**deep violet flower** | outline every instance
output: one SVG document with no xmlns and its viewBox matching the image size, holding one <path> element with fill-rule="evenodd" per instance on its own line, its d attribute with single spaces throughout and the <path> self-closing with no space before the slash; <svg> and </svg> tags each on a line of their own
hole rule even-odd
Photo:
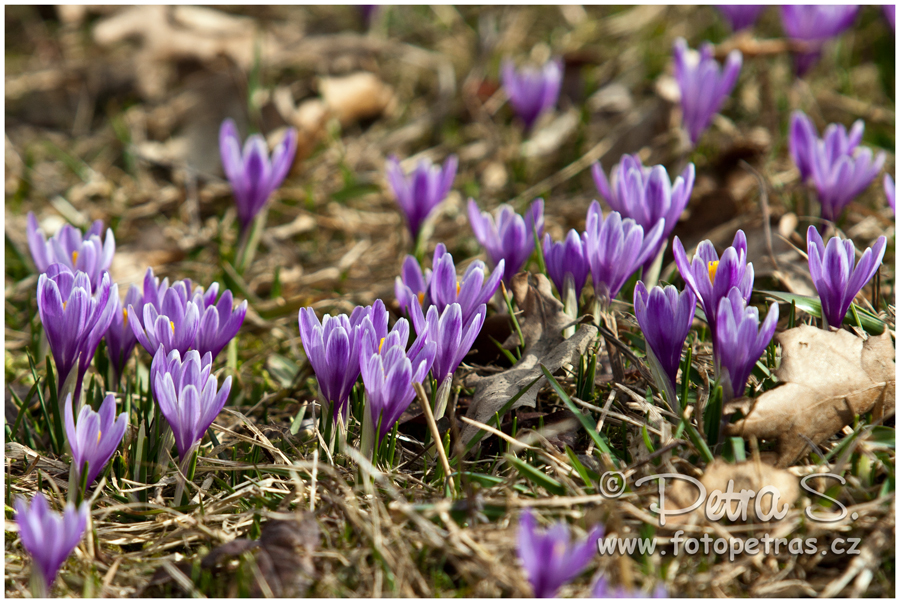
<svg viewBox="0 0 900 603">
<path fill-rule="evenodd" d="M 890 26 L 892 30 L 895 30 L 896 5 L 892 4 L 888 4 L 886 5 L 882 5 L 884 15 Z"/>
<path fill-rule="evenodd" d="M 274 150 L 270 161 L 266 140 L 259 134 L 252 135 L 247 138 L 242 151 L 237 128 L 233 120 L 227 118 L 221 125 L 219 137 L 219 149 L 224 171 L 232 186 L 242 230 L 246 230 L 265 205 L 272 192 L 279 187 L 287 175 L 293 162 L 297 146 L 297 131 L 293 128 L 288 129 L 282 141 Z"/>
<path fill-rule="evenodd" d="M 39 596 L 48 596 L 60 568 L 81 540 L 86 529 L 90 510 L 88 502 L 83 502 L 77 509 L 72 502 L 67 503 L 62 514 L 50 510 L 47 500 L 41 492 L 34 496 L 30 505 L 23 497 L 17 497 L 15 501 L 15 519 L 19 529 L 19 535 L 22 545 L 32 558 L 41 579 L 38 584 L 44 590 L 35 594 Z"/>
<path fill-rule="evenodd" d="M 512 278 L 524 265 L 533 252 L 535 244 L 535 232 L 538 238 L 542 235 L 544 226 L 543 211 L 544 201 L 539 198 L 534 201 L 524 216 L 518 214 L 507 204 L 500 205 L 493 216 L 489 213 L 480 211 L 474 199 L 470 198 L 468 204 L 468 215 L 475 237 L 486 250 L 492 263 L 497 267 L 501 260 L 505 261 L 503 281 L 509 285 Z"/>
<path fill-rule="evenodd" d="M 58 263 L 64 265 L 72 272 L 82 271 L 88 275 L 92 288 L 96 290 L 99 286 L 104 272 L 110 269 L 115 250 L 115 240 L 111 229 L 107 228 L 103 243 L 100 238 L 103 230 L 103 223 L 99 220 L 95 221 L 87 232 L 82 235 L 81 231 L 68 224 L 63 225 L 61 229 L 48 241 L 40 229 L 33 213 L 29 211 L 27 219 L 27 239 L 32 256 L 39 273 L 45 273 L 52 264 Z"/>
<path fill-rule="evenodd" d="M 143 313 L 139 315 L 133 305 L 128 307 L 129 324 L 137 340 L 150 354 L 154 355 L 161 345 L 167 353 L 177 350 L 182 356 L 194 345 L 200 326 L 200 312 L 196 304 L 189 299 L 189 285 L 182 281 L 178 281 L 165 290 L 157 304 L 147 299 L 146 290 L 145 291 Z"/>
<path fill-rule="evenodd" d="M 859 7 L 852 5 L 783 5 L 781 9 L 783 29 L 790 39 L 806 43 L 810 46 L 810 50 L 795 54 L 795 66 L 798 76 L 803 76 L 819 59 L 821 55 L 821 48 L 827 40 L 837 36 L 852 25 Z"/>
<path fill-rule="evenodd" d="M 714 341 L 714 352 L 717 376 L 723 389 L 723 396 L 725 401 L 742 396 L 751 371 L 771 340 L 776 328 L 778 319 L 778 303 L 772 304 L 762 325 L 759 321 L 759 313 L 757 308 L 747 305 L 742 292 L 735 286 L 719 303 Z"/>
<path fill-rule="evenodd" d="M 885 236 L 880 236 L 873 246 L 866 249 L 854 267 L 856 250 L 852 241 L 832 237 L 826 246 L 815 227 L 810 226 L 807 233 L 807 248 L 810 273 L 820 299 L 825 328 L 831 326 L 840 328 L 854 298 L 874 275 L 881 263 L 885 252 L 886 240 Z"/>
<path fill-rule="evenodd" d="M 539 530 L 536 525 L 536 521 L 530 509 L 526 509 L 521 516 L 519 524 L 517 544 L 518 557 L 525 570 L 535 598 L 554 598 L 561 587 L 578 576 L 597 553 L 597 540 L 603 536 L 603 528 L 599 526 L 594 527 L 583 542 L 571 542 L 568 526 L 562 522 L 556 523 L 546 530 Z"/>
<path fill-rule="evenodd" d="M 125 433 L 128 423 L 127 413 L 124 412 L 115 417 L 116 403 L 114 394 L 108 393 L 101 406 L 99 412 L 94 411 L 87 403 L 82 407 L 76 424 L 74 417 L 72 394 L 67 395 L 65 403 L 65 426 L 66 434 L 72 453 L 74 466 L 80 483 L 85 462 L 89 463 L 86 483 L 87 488 L 92 484 L 115 453 Z"/>
<path fill-rule="evenodd" d="M 569 289 L 573 290 L 576 303 L 580 296 L 590 270 L 589 262 L 586 255 L 584 242 L 576 230 L 571 229 L 563 242 L 554 243 L 548 233 L 544 235 L 543 250 L 547 272 L 563 300 L 567 299 Z"/>
<path fill-rule="evenodd" d="M 121 377 L 128 361 L 132 355 L 137 340 L 131 327 L 128 323 L 128 306 L 134 307 L 139 316 L 143 310 L 143 298 L 140 290 L 137 286 L 132 284 L 127 293 L 124 303 L 116 297 L 116 308 L 112 315 L 112 319 L 104 337 L 110 362 L 115 372 L 117 378 Z"/>
<path fill-rule="evenodd" d="M 688 261 L 684 248 L 677 236 L 674 240 L 673 250 L 677 267 L 687 286 L 691 289 L 704 312 L 706 321 L 709 325 L 712 333 L 716 330 L 717 312 L 720 300 L 727 296 L 733 287 L 738 287 L 745 302 L 749 300 L 752 291 L 754 276 L 752 263 L 747 264 L 747 243 L 743 231 L 739 230 L 735 235 L 732 245 L 724 251 L 720 259 L 711 241 L 706 240 L 700 243 L 692 261 Z"/>
<path fill-rule="evenodd" d="M 219 283 L 213 283 L 206 291 L 201 287 L 197 287 L 192 294 L 192 301 L 197 306 L 200 317 L 199 326 L 193 346 L 201 355 L 210 352 L 214 360 L 224 347 L 236 336 L 246 316 L 248 304 L 246 299 L 235 307 L 232 293 L 227 289 L 218 297 Z"/>
<path fill-rule="evenodd" d="M 754 25 L 762 11 L 765 9 L 765 5 L 716 5 L 716 7 L 729 22 L 733 31 L 737 31 Z"/>
<path fill-rule="evenodd" d="M 737 49 L 730 52 L 721 68 L 714 58 L 712 44 L 706 43 L 702 45 L 699 52 L 689 48 L 684 38 L 677 38 L 674 47 L 674 74 L 681 93 L 681 103 L 684 125 L 692 144 L 696 143 L 736 84 L 742 65 L 742 55 Z"/>
<path fill-rule="evenodd" d="M 801 111 L 794 111 L 791 120 L 788 143 L 791 157 L 800 172 L 801 180 L 805 181 L 813 176 L 814 166 L 818 160 L 817 155 L 819 150 L 824 151 L 824 160 L 829 164 L 835 163 L 841 156 L 852 155 L 861 141 L 865 128 L 863 120 L 856 120 L 848 133 L 843 124 L 830 124 L 825 130 L 821 139 L 819 139 L 817 130 L 811 119 Z M 819 142 L 824 143 L 820 148 Z"/>
<path fill-rule="evenodd" d="M 501 66 L 501 80 L 510 102 L 517 115 L 521 118 L 525 125 L 525 130 L 530 130 L 542 113 L 551 109 L 556 105 L 561 88 L 563 72 L 563 64 L 561 60 L 555 59 L 549 60 L 540 70 L 533 67 L 525 67 L 517 71 L 511 59 L 505 59 Z"/>
<path fill-rule="evenodd" d="M 391 156 L 387 162 L 387 177 L 398 203 L 406 217 L 413 241 L 417 240 L 422 225 L 435 208 L 445 199 L 451 188 L 457 171 L 458 161 L 456 155 L 450 155 L 442 167 L 435 165 L 428 159 L 422 159 L 410 175 L 405 175 L 396 156 Z"/>
<path fill-rule="evenodd" d="M 486 315 L 486 306 L 481 304 L 467 321 L 463 320 L 460 304 L 454 303 L 447 306 L 440 313 L 434 305 L 428 309 L 427 315 L 423 314 L 422 309 L 417 305 L 413 306 L 412 319 L 417 333 L 427 333 L 427 338 L 436 344 L 434 361 L 431 367 L 432 374 L 439 385 L 452 376 L 470 350 L 482 328 Z"/>
</svg>

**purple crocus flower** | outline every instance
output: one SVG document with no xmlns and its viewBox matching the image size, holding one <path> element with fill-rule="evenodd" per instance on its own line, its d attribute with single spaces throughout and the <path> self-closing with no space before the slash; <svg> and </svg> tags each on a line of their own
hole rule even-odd
<svg viewBox="0 0 900 603">
<path fill-rule="evenodd" d="M 648 292 L 643 282 L 636 283 L 634 294 L 634 303 L 635 315 L 647 344 L 647 352 L 658 388 L 666 392 L 669 403 L 676 408 L 678 403 L 675 394 L 676 379 L 685 340 L 691 328 L 695 312 L 696 298 L 690 289 L 685 289 L 680 295 L 674 286 L 654 287 Z"/>
<path fill-rule="evenodd" d="M 806 43 L 811 46 L 811 50 L 795 54 L 795 66 L 798 76 L 802 76 L 817 62 L 821 55 L 821 48 L 827 40 L 838 35 L 851 26 L 856 16 L 859 6 L 825 5 L 785 5 L 781 7 L 783 29 L 790 39 Z"/>
<path fill-rule="evenodd" d="M 340 412 L 346 423 L 350 393 L 360 374 L 360 348 L 362 336 L 362 323 L 367 317 L 371 320 L 377 339 L 387 335 L 387 312 L 381 300 L 376 300 L 372 307 L 356 307 L 349 318 L 345 315 L 324 315 L 321 324 L 312 308 L 301 308 L 299 312 L 299 328 L 303 347 L 316 376 L 322 397 L 331 408 L 335 422 Z"/>
<path fill-rule="evenodd" d="M 242 151 L 237 128 L 233 120 L 226 118 L 220 129 L 219 142 L 220 154 L 225 174 L 232 186 L 242 230 L 246 230 L 263 207 L 273 191 L 279 187 L 291 168 L 297 147 L 297 130 L 290 128 L 282 141 L 274 150 L 270 162 L 267 144 L 262 135 L 255 134 L 248 137 Z"/>
<path fill-rule="evenodd" d="M 832 237 L 826 246 L 816 228 L 810 225 L 807 234 L 807 247 L 810 273 L 820 299 L 825 328 L 832 326 L 839 329 L 854 298 L 873 276 L 881 264 L 885 251 L 886 239 L 883 235 L 879 237 L 873 247 L 865 250 L 854 268 L 855 246 L 851 240 L 841 240 L 837 237 Z"/>
<path fill-rule="evenodd" d="M 507 204 L 500 205 L 494 216 L 487 212 L 481 212 L 474 200 L 470 198 L 468 204 L 468 216 L 476 238 L 486 250 L 492 263 L 497 267 L 501 260 L 505 260 L 504 281 L 508 285 L 513 277 L 524 265 L 533 252 L 535 244 L 535 231 L 538 237 L 542 236 L 544 224 L 543 215 L 543 200 L 539 198 L 534 201 L 524 216 L 519 215 Z"/>
<path fill-rule="evenodd" d="M 716 5 L 716 7 L 729 22 L 733 31 L 737 31 L 752 26 L 756 21 L 761 13 L 766 7 L 762 5 Z"/>
<path fill-rule="evenodd" d="M 600 575 L 594 583 L 591 593 L 591 597 L 596 599 L 615 598 L 627 598 L 631 599 L 638 598 L 667 598 L 667 594 L 664 584 L 659 584 L 650 594 L 640 591 L 630 591 L 621 586 L 613 588 L 609 584 L 604 576 Z"/>
<path fill-rule="evenodd" d="M 367 407 L 374 426 L 380 425 L 379 435 L 384 438 L 416 396 L 412 383 L 421 383 L 431 368 L 435 358 L 436 344 L 421 334 L 407 353 L 406 346 L 409 333 L 408 321 L 401 318 L 386 338 L 379 340 L 370 336 L 362 338 L 360 354 L 360 369 L 367 396 Z M 365 319 L 365 328 L 370 333 L 369 319 Z"/>
<path fill-rule="evenodd" d="M 696 144 L 702 133 L 706 129 L 726 98 L 734 88 L 742 65 L 742 54 L 737 50 L 731 51 L 727 57 L 722 69 L 713 57 L 714 47 L 709 43 L 704 43 L 699 52 L 689 48 L 684 38 L 677 38 L 674 47 L 674 74 L 680 90 L 684 125 L 689 135 L 692 144 Z"/>
<path fill-rule="evenodd" d="M 884 189 L 886 200 L 892 211 L 896 212 L 895 205 L 895 184 L 893 179 L 889 174 L 885 174 L 883 182 Z"/>
<path fill-rule="evenodd" d="M 583 239 L 592 277 L 595 295 L 603 307 L 607 307 L 631 275 L 651 257 L 662 235 L 665 220 L 660 219 L 652 229 L 645 235 L 643 228 L 631 219 L 623 220 L 618 212 L 611 212 L 604 221 L 599 203 L 595 199 L 589 207 L 586 228 Z"/>
<path fill-rule="evenodd" d="M 154 391 L 160 411 L 172 428 L 181 463 L 185 462 L 199 444 L 207 430 L 221 411 L 227 401 L 231 386 L 231 376 L 226 377 L 220 389 L 216 377 L 211 374 L 212 356 L 207 352 L 202 358 L 196 350 L 189 350 L 183 358 L 177 349 L 166 354 L 161 346 L 154 357 L 151 372 L 154 376 Z"/>
<path fill-rule="evenodd" d="M 836 163 L 839 158 L 846 155 L 852 155 L 861 141 L 865 127 L 862 120 L 856 120 L 848 133 L 843 124 L 831 124 L 825 129 L 822 139 L 819 139 L 817 129 L 808 116 L 800 111 L 796 111 L 792 114 L 789 135 L 789 151 L 792 159 L 799 169 L 801 180 L 805 181 L 814 176 L 814 168 L 820 152 L 824 153 L 824 161 L 830 165 Z"/>
<path fill-rule="evenodd" d="M 776 328 L 778 319 L 778 304 L 772 304 L 762 325 L 760 325 L 758 308 L 748 306 L 742 292 L 735 286 L 729 291 L 728 295 L 719 301 L 714 338 L 714 352 L 717 376 L 723 388 L 724 401 L 728 401 L 743 394 L 746 383 L 753 368 L 771 340 Z"/>
<path fill-rule="evenodd" d="M 504 272 L 505 261 L 501 260 L 488 277 L 484 262 L 477 260 L 471 262 L 461 278 L 457 277 L 456 269 L 453 257 L 446 249 L 445 244 L 441 243 L 436 246 L 433 258 L 434 271 L 426 270 L 423 274 L 414 257 L 408 255 L 403 264 L 401 276 L 395 280 L 395 294 L 401 307 L 407 315 L 411 315 L 413 303 L 419 305 L 424 313 L 433 304 L 441 313 L 449 304 L 460 303 L 464 322 L 469 321 L 478 307 L 490 301 L 497 289 Z"/>
<path fill-rule="evenodd" d="M 596 543 L 603 535 L 604 529 L 600 526 L 594 527 L 584 541 L 575 543 L 570 542 L 569 528 L 565 523 L 561 522 L 555 524 L 545 531 L 537 529 L 535 519 L 530 510 L 526 509 L 520 517 L 517 544 L 518 556 L 526 572 L 535 598 L 550 598 L 555 597 L 559 589 L 579 575 L 597 553 Z"/>
<path fill-rule="evenodd" d="M 193 303 L 197 306 L 200 317 L 199 326 L 193 346 L 202 355 L 210 351 L 214 360 L 221 351 L 237 333 L 242 325 L 247 311 L 248 304 L 246 300 L 240 303 L 237 307 L 233 309 L 233 297 L 231 291 L 226 289 L 216 303 L 219 287 L 219 283 L 213 283 L 205 292 L 201 286 L 193 290 L 192 299 Z"/>
<path fill-rule="evenodd" d="M 434 165 L 427 159 L 422 159 L 409 177 L 405 176 L 396 156 L 391 156 L 387 162 L 387 174 L 389 183 L 399 204 L 405 215 L 414 243 L 417 239 L 422 225 L 435 208 L 445 199 L 453 184 L 458 164 L 457 155 L 450 155 L 442 167 Z"/>
<path fill-rule="evenodd" d="M 108 329 L 116 309 L 118 290 L 116 283 L 111 285 L 108 272 L 104 272 L 98 288 L 93 291 L 88 274 L 80 271 L 74 273 L 63 264 L 51 264 L 45 273 L 40 275 L 37 288 L 37 303 L 39 315 L 51 349 L 56 367 L 59 393 L 62 394 L 64 386 L 72 371 L 76 371 L 74 398 L 78 402 L 84 375 L 90 365 L 99 342 Z"/>
<path fill-rule="evenodd" d="M 105 240 L 101 243 L 100 236 L 103 229 L 102 221 L 96 220 L 84 235 L 77 229 L 67 223 L 48 241 L 40 229 L 33 213 L 29 211 L 27 219 L 27 237 L 32 257 L 39 272 L 44 274 L 52 264 L 58 263 L 64 265 L 72 272 L 81 271 L 87 274 L 94 289 L 98 288 L 103 274 L 111 265 L 115 249 L 115 240 L 111 229 L 107 228 Z"/>
<path fill-rule="evenodd" d="M 413 306 L 412 319 L 417 333 L 426 333 L 428 339 L 436 344 L 434 360 L 431 370 L 433 376 L 439 385 L 452 376 L 470 350 L 482 328 L 486 315 L 486 305 L 482 304 L 476 308 L 475 312 L 468 320 L 464 322 L 460 304 L 451 303 L 440 313 L 434 305 L 428 309 L 427 315 L 423 314 L 422 309 L 417 305 Z"/>
<path fill-rule="evenodd" d="M 90 510 L 88 502 L 84 502 L 77 508 L 69 501 L 62 514 L 51 511 L 46 498 L 41 492 L 34 496 L 30 506 L 24 498 L 17 497 L 14 504 L 16 513 L 15 518 L 19 528 L 19 536 L 23 546 L 32 558 L 42 580 L 38 583 L 46 590 L 40 595 L 47 596 L 60 568 L 81 540 L 86 528 Z"/>
<path fill-rule="evenodd" d="M 143 298 L 140 290 L 133 283 L 127 292 L 124 304 L 116 297 L 117 305 L 108 329 L 104 336 L 106 342 L 109 359 L 117 377 L 121 376 L 137 342 L 135 335 L 128 322 L 128 307 L 133 306 L 138 314 L 142 314 L 143 306 Z"/>
<path fill-rule="evenodd" d="M 665 222 L 662 235 L 647 263 L 652 263 L 658 252 L 675 227 L 691 196 L 695 175 L 695 166 L 691 162 L 672 183 L 664 166 L 643 166 L 640 157 L 636 154 L 623 156 L 619 164 L 612 169 L 609 182 L 598 162 L 592 168 L 592 174 L 597 189 L 613 210 L 619 212 L 623 217 L 632 219 L 647 232 L 662 218 Z"/>
<path fill-rule="evenodd" d="M 176 349 L 182 356 L 193 346 L 200 327 L 200 312 L 195 302 L 189 300 L 189 282 L 177 281 L 171 287 L 167 287 L 158 301 L 147 300 L 146 280 L 144 303 L 142 315 L 135 310 L 133 305 L 128 307 L 129 323 L 138 342 L 151 354 L 155 354 L 161 344 L 167 354 Z"/>
<path fill-rule="evenodd" d="M 703 309 L 706 320 L 712 332 L 716 332 L 717 314 L 720 300 L 727 296 L 733 287 L 737 287 L 745 301 L 749 300 L 752 291 L 754 276 L 753 263 L 746 263 L 747 247 L 746 238 L 742 230 L 738 230 L 730 247 L 725 250 L 720 259 L 712 243 L 708 240 L 701 242 L 692 261 L 688 261 L 684 248 L 678 237 L 674 239 L 673 250 L 677 267 L 686 284 L 692 291 Z"/>
<path fill-rule="evenodd" d="M 576 230 L 571 229 L 563 242 L 554 243 L 548 233 L 544 235 L 543 252 L 548 275 L 554 283 L 561 297 L 565 300 L 569 289 L 574 289 L 575 300 L 580 299 L 582 290 L 591 269 L 586 255 L 584 242 Z"/>
<path fill-rule="evenodd" d="M 65 423 L 66 435 L 71 449 L 76 472 L 80 482 L 85 462 L 88 462 L 87 488 L 93 483 L 114 454 L 125 433 L 128 422 L 127 413 L 123 412 L 115 418 L 116 402 L 114 394 L 109 393 L 101 405 L 99 412 L 95 412 L 89 405 L 85 404 L 80 411 L 77 424 L 75 424 L 72 397 L 70 393 L 65 400 Z"/>
<path fill-rule="evenodd" d="M 549 60 L 540 70 L 533 67 L 525 67 L 517 71 L 512 60 L 506 58 L 501 65 L 501 81 L 511 104 L 517 115 L 523 120 L 526 130 L 530 130 L 540 115 L 554 107 L 558 99 L 562 83 L 563 69 L 562 60 L 556 59 Z"/>
</svg>

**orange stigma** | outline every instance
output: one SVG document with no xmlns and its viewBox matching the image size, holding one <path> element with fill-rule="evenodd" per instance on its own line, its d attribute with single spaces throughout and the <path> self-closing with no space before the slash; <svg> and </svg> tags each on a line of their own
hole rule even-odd
<svg viewBox="0 0 900 603">
<path fill-rule="evenodd" d="M 380 342 L 379 343 L 378 353 L 380 354 L 382 350 L 383 344 L 385 340 L 385 338 L 381 338 Z"/>
<path fill-rule="evenodd" d="M 173 334 L 174 336 L 175 330 L 175 326 L 173 321 L 170 321 L 170 326 Z"/>
<path fill-rule="evenodd" d="M 424 291 L 418 293 L 417 296 L 420 306 L 424 303 L 424 299 L 425 293 Z"/>
<path fill-rule="evenodd" d="M 708 262 L 708 271 L 710 283 L 714 283 L 718 265 L 719 263 L 718 261 Z"/>
<path fill-rule="evenodd" d="M 77 263 L 78 253 L 77 251 L 73 251 L 72 254 L 72 262 L 73 266 Z"/>
<path fill-rule="evenodd" d="M 123 308 L 123 321 L 124 325 L 127 325 L 128 319 L 128 313 L 127 308 Z"/>
</svg>

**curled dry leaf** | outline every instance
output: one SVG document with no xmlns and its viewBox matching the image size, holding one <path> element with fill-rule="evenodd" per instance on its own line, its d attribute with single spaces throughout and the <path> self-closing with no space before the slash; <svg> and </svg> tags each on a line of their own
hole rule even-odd
<svg viewBox="0 0 900 603">
<path fill-rule="evenodd" d="M 597 329 L 592 325 L 581 325 L 569 339 L 563 339 L 563 328 L 571 324 L 572 320 L 564 311 L 563 305 L 553 297 L 550 283 L 543 274 L 521 273 L 513 277 L 511 288 L 517 304 L 523 313 L 518 317 L 524 340 L 524 349 L 521 359 L 510 369 L 489 377 L 471 376 L 466 385 L 475 386 L 475 394 L 466 414 L 468 418 L 485 423 L 524 388 L 538 377 L 541 379 L 513 404 L 512 409 L 524 406 L 534 407 L 539 389 L 546 381 L 541 370 L 542 363 L 551 372 L 557 372 L 562 366 L 572 363 L 585 352 L 597 336 Z M 478 428 L 467 425 L 462 432 L 462 440 L 465 444 L 477 434 Z M 515 332 L 510 338 L 518 338 Z"/>
<path fill-rule="evenodd" d="M 730 435 L 778 440 L 777 466 L 784 467 L 798 459 L 811 443 L 817 445 L 852 423 L 855 416 L 872 411 L 879 418 L 893 413 L 895 405 L 895 352 L 888 333 L 864 340 L 845 330 L 831 332 L 804 325 L 778 334 L 775 339 L 782 345 L 782 362 L 775 374 L 783 384 L 753 400 L 742 398 L 729 404 L 725 412 L 743 411 L 745 418 L 726 428 Z"/>
</svg>

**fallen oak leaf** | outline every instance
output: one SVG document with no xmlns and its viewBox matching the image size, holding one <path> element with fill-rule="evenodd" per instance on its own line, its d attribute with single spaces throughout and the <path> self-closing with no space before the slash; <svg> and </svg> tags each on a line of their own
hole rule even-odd
<svg viewBox="0 0 900 603">
<path fill-rule="evenodd" d="M 541 370 L 542 363 L 552 374 L 567 364 L 571 364 L 584 353 L 597 337 L 598 331 L 593 325 L 581 325 L 569 339 L 563 338 L 563 329 L 571 325 L 572 320 L 564 311 L 563 304 L 553 297 L 549 280 L 542 274 L 535 275 L 520 273 L 513 277 L 511 287 L 516 303 L 522 311 L 519 321 L 524 341 L 524 349 L 521 359 L 510 369 L 488 377 L 470 376 L 466 385 L 475 385 L 476 392 L 465 416 L 478 422 L 485 423 L 514 397 L 536 380 L 541 379 L 535 387 L 531 387 L 512 404 L 510 410 L 523 406 L 534 407 L 540 386 L 546 382 Z M 467 424 L 460 436 L 465 445 L 478 433 L 479 428 Z M 518 335 L 514 332 L 509 338 L 518 340 Z"/>
<path fill-rule="evenodd" d="M 874 411 L 877 417 L 893 414 L 895 405 L 895 375 L 894 350 L 889 333 L 864 340 L 845 330 L 831 332 L 805 325 L 777 334 L 776 341 L 782 345 L 782 362 L 775 375 L 783 384 L 754 399 L 742 398 L 727 404 L 725 412 L 743 411 L 745 418 L 726 427 L 729 435 L 779 440 L 776 467 L 785 467 L 800 457 L 810 444 L 818 445 L 854 421 L 854 416 Z"/>
</svg>

